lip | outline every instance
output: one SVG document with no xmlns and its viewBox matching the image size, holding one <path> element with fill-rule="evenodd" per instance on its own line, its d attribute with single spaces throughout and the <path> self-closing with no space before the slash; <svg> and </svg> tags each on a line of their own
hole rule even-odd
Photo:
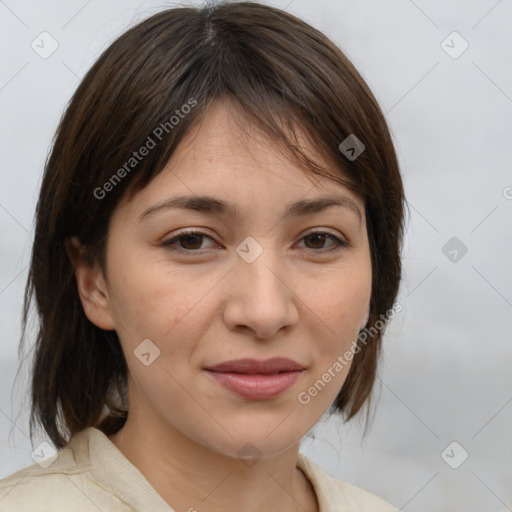
<svg viewBox="0 0 512 512">
<path fill-rule="evenodd" d="M 216 372 L 248 374 L 269 374 L 281 372 L 301 371 L 305 368 L 295 361 L 284 357 L 277 357 L 261 361 L 247 358 L 228 361 L 206 368 L 208 370 Z"/>
<path fill-rule="evenodd" d="M 304 367 L 298 363 L 288 358 L 274 358 L 262 361 L 251 359 L 242 359 L 229 361 L 207 368 L 207 373 L 228 390 L 244 398 L 251 400 L 266 400 L 275 398 L 281 395 L 293 385 L 304 371 Z"/>
</svg>

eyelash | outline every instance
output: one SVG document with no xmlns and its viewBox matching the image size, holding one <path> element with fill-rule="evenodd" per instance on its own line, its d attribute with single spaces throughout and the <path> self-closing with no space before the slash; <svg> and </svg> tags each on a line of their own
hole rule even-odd
<svg viewBox="0 0 512 512">
<path fill-rule="evenodd" d="M 195 250 L 179 248 L 174 245 L 182 238 L 189 235 L 196 235 L 205 237 L 213 240 L 213 238 L 203 232 L 194 230 L 186 230 L 167 240 L 161 241 L 161 246 L 169 249 L 186 253 L 200 253 L 202 250 Z M 336 243 L 333 247 L 326 249 L 310 249 L 306 248 L 308 251 L 325 254 L 337 251 L 345 248 L 350 245 L 329 232 L 321 231 L 313 231 L 308 233 L 301 238 L 301 241 L 310 236 L 315 235 L 326 235 L 335 241 Z"/>
</svg>

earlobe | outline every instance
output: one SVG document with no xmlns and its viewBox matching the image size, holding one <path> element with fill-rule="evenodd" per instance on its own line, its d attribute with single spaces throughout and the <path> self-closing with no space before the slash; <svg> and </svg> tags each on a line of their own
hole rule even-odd
<svg viewBox="0 0 512 512">
<path fill-rule="evenodd" d="M 66 240 L 66 251 L 69 257 L 73 267 L 80 300 L 85 314 L 90 321 L 97 326 L 105 330 L 112 330 L 116 327 L 115 322 L 112 316 L 108 292 L 103 274 L 98 264 L 92 264 L 86 261 L 84 257 L 84 247 L 80 242 L 76 236 Z"/>
</svg>

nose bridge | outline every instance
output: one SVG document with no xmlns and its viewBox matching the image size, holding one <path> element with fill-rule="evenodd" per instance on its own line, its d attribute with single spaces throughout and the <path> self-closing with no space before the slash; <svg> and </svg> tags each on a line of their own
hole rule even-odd
<svg viewBox="0 0 512 512">
<path fill-rule="evenodd" d="M 237 246 L 236 251 L 238 256 L 235 267 L 237 276 L 241 281 L 249 285 L 248 290 L 252 292 L 252 295 L 267 294 L 283 293 L 283 283 L 277 278 L 276 273 L 282 272 L 283 266 L 281 264 L 279 252 L 273 249 L 270 238 L 265 239 L 261 238 L 257 239 L 249 235 Z"/>
<path fill-rule="evenodd" d="M 269 238 L 261 241 L 251 237 L 247 237 L 236 248 L 237 256 L 231 279 L 232 290 L 230 294 L 232 302 L 226 308 L 226 320 L 234 326 L 245 325 L 257 333 L 258 337 L 269 337 L 283 326 L 289 324 L 296 319 L 293 313 L 294 309 L 292 303 L 293 294 L 286 285 L 285 265 L 280 261 L 281 257 L 278 250 L 274 249 Z"/>
</svg>

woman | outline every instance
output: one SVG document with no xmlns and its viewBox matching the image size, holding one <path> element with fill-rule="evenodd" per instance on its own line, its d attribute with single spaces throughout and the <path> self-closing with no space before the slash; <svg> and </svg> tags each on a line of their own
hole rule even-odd
<svg viewBox="0 0 512 512">
<path fill-rule="evenodd" d="M 46 166 L 36 214 L 36 229 L 24 311 L 24 326 L 33 296 L 40 319 L 32 377 L 31 434 L 38 423 L 58 452 L 47 443 L 34 449 L 35 464 L 0 481 L 0 509 L 5 512 L 26 510 L 177 511 L 394 511 L 394 507 L 375 495 L 332 477 L 298 451 L 300 442 L 327 411 L 351 418 L 368 404 L 386 323 L 394 311 L 401 274 L 400 252 L 403 234 L 403 190 L 395 152 L 382 112 L 362 78 L 339 49 L 316 29 L 278 9 L 249 2 L 164 10 L 126 32 L 107 49 L 84 78 L 63 116 Z"/>
</svg>

